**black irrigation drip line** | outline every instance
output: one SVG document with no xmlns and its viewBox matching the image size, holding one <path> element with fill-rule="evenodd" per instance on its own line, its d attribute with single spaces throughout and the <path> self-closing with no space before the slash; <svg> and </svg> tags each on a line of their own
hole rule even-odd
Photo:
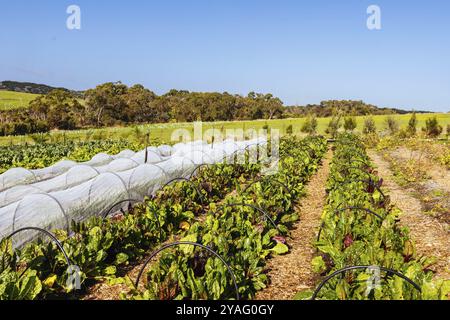
<svg viewBox="0 0 450 320">
<path fill-rule="evenodd" d="M 200 199 L 200 202 L 203 207 L 204 204 L 203 199 L 203 195 L 193 181 L 189 180 L 188 178 L 178 177 L 179 178 L 175 178 L 166 183 L 161 189 L 162 190 L 164 189 L 171 184 L 175 182 L 181 181 L 189 183 L 195 190 L 198 195 Z"/>
<path fill-rule="evenodd" d="M 243 193 L 244 193 L 251 187 L 257 183 L 258 183 L 264 180 L 268 180 L 267 179 L 278 184 L 283 187 L 283 188 L 288 194 L 292 194 L 291 190 L 283 183 L 277 179 L 274 179 L 273 176 L 263 176 L 263 177 L 254 181 L 246 187 L 243 191 Z"/>
<path fill-rule="evenodd" d="M 183 241 L 179 241 L 181 242 L 176 242 L 164 245 L 160 248 L 152 253 L 147 259 L 144 264 L 139 273 L 135 282 L 136 289 L 138 289 L 139 283 L 143 273 L 145 269 L 152 259 L 158 254 L 164 250 L 173 247 L 183 245 L 190 245 L 204 249 L 213 254 L 227 267 L 228 272 L 231 276 L 233 281 L 234 286 L 237 300 L 240 300 L 239 290 L 236 279 L 235 275 L 230 265 L 216 252 L 210 248 L 204 245 L 195 242 Z"/>
<path fill-rule="evenodd" d="M 279 232 L 281 232 L 276 224 L 267 212 L 260 208 L 256 206 L 251 204 L 241 203 L 233 203 L 229 204 L 225 204 L 218 206 L 216 211 L 215 213 L 219 212 L 223 212 L 223 209 L 226 207 L 242 207 L 242 206 L 251 208 L 257 211 L 265 216 L 270 222 L 277 230 Z"/>
<path fill-rule="evenodd" d="M 126 199 L 115 203 L 107 210 L 105 214 L 103 214 L 102 218 L 105 219 L 109 216 L 114 208 L 119 205 L 123 203 L 129 202 L 129 204 L 134 203 L 142 202 L 141 200 L 133 199 Z M 120 210 L 122 214 L 126 214 L 125 213 L 122 208 Z"/>
<path fill-rule="evenodd" d="M 335 213 L 340 213 L 346 211 L 346 210 L 350 210 L 354 211 L 359 212 L 363 211 L 376 217 L 382 221 L 384 218 L 378 214 L 371 210 L 363 207 L 350 206 L 350 207 L 343 208 L 339 209 L 335 209 L 333 212 L 333 215 L 337 214 Z M 319 241 L 321 236 L 322 231 L 325 226 L 325 220 L 321 225 L 318 234 L 317 241 Z"/>
<path fill-rule="evenodd" d="M 59 249 L 63 254 L 67 264 L 70 268 L 71 264 L 71 263 L 69 258 L 60 241 L 50 232 L 44 229 L 36 227 L 26 227 L 19 229 L 11 233 L 6 239 L 9 240 L 14 236 L 19 233 L 26 231 L 37 231 L 47 236 L 56 244 Z"/>
<path fill-rule="evenodd" d="M 392 274 L 397 276 L 401 278 L 413 286 L 417 291 L 421 292 L 421 287 L 416 283 L 412 280 L 401 273 L 395 270 L 384 267 L 378 266 L 367 266 L 360 265 L 356 266 L 350 266 L 336 271 L 324 279 L 315 290 L 311 298 L 311 300 L 315 300 L 317 297 L 320 291 L 327 282 L 337 275 L 342 274 L 348 271 L 360 269 L 367 269 L 371 268 L 374 269 L 378 269 L 389 274 Z"/>
<path fill-rule="evenodd" d="M 192 179 L 194 175 L 197 171 L 203 167 L 208 167 L 213 166 L 213 164 L 209 164 L 206 163 L 202 164 L 201 164 L 195 167 L 192 172 L 189 176 L 189 179 Z"/>
</svg>

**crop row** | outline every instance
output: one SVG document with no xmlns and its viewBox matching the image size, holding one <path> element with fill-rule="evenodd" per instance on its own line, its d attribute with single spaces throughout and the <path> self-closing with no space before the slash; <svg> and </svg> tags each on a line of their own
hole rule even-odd
<svg viewBox="0 0 450 320">
<path fill-rule="evenodd" d="M 327 186 L 327 202 L 322 217 L 322 224 L 316 244 L 318 255 L 312 260 L 313 268 L 325 278 L 314 294 L 307 292 L 299 293 L 298 298 L 338 299 L 342 300 L 389 299 L 401 300 L 420 299 L 447 299 L 450 292 L 450 281 L 433 280 L 433 273 L 427 269 L 434 263 L 432 258 L 418 256 L 407 229 L 399 225 L 400 210 L 391 205 L 389 197 L 382 188 L 383 180 L 377 175 L 361 141 L 355 135 L 345 134 L 340 136 L 336 143 Z"/>
<path fill-rule="evenodd" d="M 98 281 L 118 279 L 128 265 L 137 262 L 163 242 L 186 238 L 202 244 L 206 241 L 206 230 L 218 232 L 220 224 L 225 229 L 228 216 L 242 220 L 249 230 L 256 230 L 260 235 L 265 232 L 268 248 L 276 250 L 285 248 L 283 243 L 277 244 L 271 235 L 280 232 L 287 232 L 288 219 L 282 213 L 286 208 L 292 210 L 294 200 L 301 190 L 302 184 L 316 166 L 324 145 L 322 141 L 299 142 L 294 140 L 282 142 L 282 151 L 285 155 L 281 161 L 283 170 L 292 173 L 260 180 L 243 192 L 240 186 L 250 186 L 254 180 L 259 179 L 260 165 L 251 164 L 239 165 L 219 165 L 201 168 L 190 182 L 178 183 L 167 187 L 143 203 L 131 208 L 129 212 L 106 220 L 97 218 L 81 223 L 72 225 L 73 234 L 69 236 L 62 231 L 55 232 L 64 252 L 53 242 L 37 241 L 20 250 L 13 250 L 11 240 L 5 239 L 1 242 L 0 255 L 0 299 L 40 299 L 71 296 L 75 294 L 68 279 L 67 262 L 78 267 L 82 291 Z M 271 212 L 271 220 L 275 219 L 279 231 L 267 228 L 267 221 L 262 221 L 255 225 L 259 211 L 246 206 L 226 207 L 219 211 L 217 207 L 231 200 L 249 204 L 253 203 L 264 208 L 266 212 Z M 229 277 L 220 281 L 225 281 L 223 291 L 218 289 L 217 282 L 208 290 L 199 292 L 191 288 L 191 292 L 181 291 L 183 296 L 198 297 L 229 297 L 228 286 Z M 249 238 L 237 240 L 232 237 L 236 231 L 229 231 L 230 227 L 214 240 L 222 239 L 222 244 L 228 241 L 233 245 L 226 246 L 236 251 L 246 251 L 238 246 L 253 240 Z M 253 274 L 246 272 L 240 278 L 240 292 L 249 297 L 261 286 L 257 279 L 252 287 L 244 283 L 256 278 Z M 198 255 L 191 248 L 184 250 L 185 255 L 180 255 L 179 260 Z M 241 199 L 231 199 L 227 195 L 235 189 L 242 192 Z M 313 152 L 298 152 L 291 156 L 285 156 L 292 149 L 302 150 L 307 145 Z M 144 297 L 159 298 L 167 298 L 166 296 L 144 293 Z M 140 293 L 135 287 L 128 297 L 137 297 Z M 218 263 L 215 259 L 207 257 L 206 263 Z M 186 263 L 186 275 L 194 270 Z M 284 178 L 285 182 L 279 181 L 273 186 L 273 181 Z M 302 171 L 296 174 L 288 167 Z M 219 254 L 225 249 L 217 247 Z M 163 268 L 165 259 L 159 265 Z M 292 176 L 299 177 L 291 181 Z M 194 232 L 202 228 L 203 232 Z M 298 164 L 298 156 L 302 160 Z M 151 289 L 146 287 L 145 293 Z M 236 274 L 243 274 L 236 270 Z"/>
<path fill-rule="evenodd" d="M 265 288 L 269 281 L 265 271 L 266 260 L 273 254 L 284 254 L 289 251 L 288 240 L 289 229 L 299 218 L 295 210 L 296 201 L 304 194 L 304 185 L 316 169 L 326 149 L 324 140 L 316 140 L 308 148 L 313 148 L 311 153 L 294 141 L 290 141 L 291 146 L 283 151 L 289 151 L 281 161 L 278 173 L 244 188 L 238 188 L 237 193 L 229 194 L 222 202 L 211 205 L 205 217 L 194 222 L 179 241 L 183 243 L 197 243 L 215 252 L 219 257 L 215 256 L 203 248 L 199 249 L 191 245 L 182 245 L 174 250 L 163 251 L 158 261 L 151 264 L 145 274 L 143 290 L 139 282 L 135 283 L 132 291 L 123 297 L 129 299 L 231 299 L 237 297 L 252 299 L 258 290 Z M 254 209 L 255 207 L 263 209 L 267 216 Z"/>
<path fill-rule="evenodd" d="M 111 219 L 93 218 L 81 223 L 72 223 L 70 238 L 65 231 L 56 230 L 55 233 L 69 259 L 71 265 L 76 265 L 80 271 L 78 275 L 82 289 L 86 289 L 97 281 L 116 276 L 117 269 L 136 261 L 160 242 L 166 240 L 169 235 L 177 232 L 181 223 L 194 215 L 195 210 L 201 210 L 200 202 L 220 198 L 222 193 L 234 189 L 233 182 L 255 174 L 252 167 L 221 165 L 216 167 L 202 169 L 192 182 L 201 181 L 209 186 L 208 192 L 202 191 L 203 198 L 201 200 L 191 184 L 185 183 L 174 184 L 165 188 L 152 199 L 148 199 L 142 204 L 138 204 L 123 216 L 116 216 Z M 40 241 L 28 245 L 21 250 L 12 250 L 12 241 L 3 240 L 1 251 L 4 255 L 0 261 L 4 261 L 1 271 L 0 282 L 8 285 L 0 293 L 0 298 L 11 299 L 50 298 L 55 295 L 60 296 L 72 293 L 73 289 L 67 284 L 68 272 L 67 259 L 53 242 L 47 243 Z M 31 287 L 35 290 L 25 291 L 21 288 Z"/>
<path fill-rule="evenodd" d="M 11 168 L 21 167 L 29 169 L 38 169 L 50 166 L 63 159 L 67 159 L 79 162 L 87 161 L 99 153 L 116 154 L 125 149 L 130 149 L 134 151 L 138 151 L 143 147 L 138 144 L 129 142 L 126 140 L 100 140 L 96 141 L 78 142 L 69 141 L 65 143 L 50 143 L 30 145 L 17 145 L 0 147 L 0 174 Z"/>
</svg>

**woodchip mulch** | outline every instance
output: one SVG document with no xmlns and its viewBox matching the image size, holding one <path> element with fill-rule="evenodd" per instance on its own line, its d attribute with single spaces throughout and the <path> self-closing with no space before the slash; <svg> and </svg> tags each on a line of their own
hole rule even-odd
<svg viewBox="0 0 450 320">
<path fill-rule="evenodd" d="M 329 168 L 331 157 L 331 150 L 326 156 L 321 167 L 306 186 L 307 196 L 301 200 L 301 204 L 298 208 L 300 219 L 291 232 L 288 244 L 291 249 L 288 254 L 280 256 L 275 256 L 268 261 L 268 275 L 270 279 L 270 283 L 267 288 L 257 293 L 256 299 L 263 300 L 290 300 L 300 291 L 314 288 L 317 283 L 317 275 L 311 270 L 311 263 L 316 251 L 313 246 L 321 221 L 321 216 L 326 199 L 325 185 L 329 174 Z"/>
</svg>

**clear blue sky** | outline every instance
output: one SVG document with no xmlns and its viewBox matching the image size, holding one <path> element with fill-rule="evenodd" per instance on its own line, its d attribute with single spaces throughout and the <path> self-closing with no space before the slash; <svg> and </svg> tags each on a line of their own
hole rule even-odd
<svg viewBox="0 0 450 320">
<path fill-rule="evenodd" d="M 382 106 L 450 112 L 450 1 L 446 0 L 311 0 L 307 1 L 223 0 L 183 0 L 140 1 L 74 0 L 2 1 L 0 7 L 0 80 L 30 81 L 77 89 L 86 89 L 107 81 L 121 81 L 127 84 L 141 83 L 159 94 L 172 88 L 196 91 L 214 91 L 246 94 L 250 91 L 270 92 L 279 97 L 287 104 L 315 103 L 328 99 L 359 99 Z M 366 9 L 371 4 L 380 5 L 382 12 L 382 31 L 369 31 L 366 27 Z M 79 32 L 66 29 L 66 8 L 71 4 L 80 5 L 82 12 L 82 28 Z"/>
</svg>

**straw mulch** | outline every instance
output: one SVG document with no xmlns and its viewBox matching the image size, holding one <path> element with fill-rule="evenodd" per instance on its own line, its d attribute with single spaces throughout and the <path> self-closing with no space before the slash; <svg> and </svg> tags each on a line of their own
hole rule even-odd
<svg viewBox="0 0 450 320">
<path fill-rule="evenodd" d="M 311 263 L 316 251 L 313 246 L 320 225 L 322 213 L 326 198 L 325 185 L 328 177 L 331 152 L 329 152 L 324 160 L 323 165 L 313 177 L 306 188 L 307 196 L 301 200 L 301 204 L 298 208 L 300 216 L 300 220 L 291 232 L 291 238 L 288 239 L 288 243 L 291 249 L 288 254 L 274 257 L 268 261 L 268 275 L 270 279 L 270 283 L 268 287 L 258 293 L 255 299 L 264 300 L 287 300 L 291 299 L 300 291 L 314 288 L 317 282 L 317 275 L 311 270 Z"/>
</svg>

